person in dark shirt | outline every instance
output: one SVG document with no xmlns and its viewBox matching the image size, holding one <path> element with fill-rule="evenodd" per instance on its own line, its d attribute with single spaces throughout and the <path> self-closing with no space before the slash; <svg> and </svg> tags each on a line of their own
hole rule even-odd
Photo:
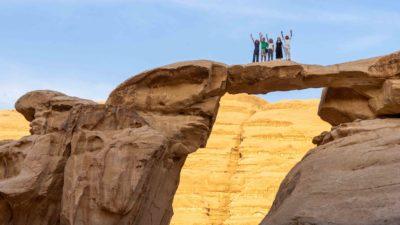
<svg viewBox="0 0 400 225">
<path fill-rule="evenodd" d="M 250 34 L 250 36 L 253 42 L 254 46 L 253 57 L 253 62 L 252 60 L 253 64 L 255 62 L 259 62 L 259 58 L 260 48 L 259 50 L 260 45 L 260 41 L 258 39 L 254 39 L 252 34 Z"/>
<path fill-rule="evenodd" d="M 283 45 L 282 41 L 280 37 L 278 37 L 277 40 L 275 48 L 276 52 L 276 59 L 281 60 L 283 57 L 282 45 Z"/>
</svg>

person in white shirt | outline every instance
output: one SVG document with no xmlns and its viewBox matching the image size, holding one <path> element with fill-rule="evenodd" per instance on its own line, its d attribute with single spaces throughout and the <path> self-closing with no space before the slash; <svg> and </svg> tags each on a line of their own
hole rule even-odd
<svg viewBox="0 0 400 225">
<path fill-rule="evenodd" d="M 281 33 L 281 34 L 284 41 L 284 48 L 285 56 L 286 60 L 290 61 L 291 59 L 291 41 L 293 34 L 292 30 L 290 30 L 290 37 L 289 35 L 285 35 L 285 37 L 282 30 Z"/>
</svg>

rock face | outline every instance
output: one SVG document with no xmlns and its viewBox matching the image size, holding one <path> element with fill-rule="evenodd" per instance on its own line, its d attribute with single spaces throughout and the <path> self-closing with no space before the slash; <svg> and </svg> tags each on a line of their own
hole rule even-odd
<svg viewBox="0 0 400 225">
<path fill-rule="evenodd" d="M 304 155 L 311 148 L 315 147 L 311 142 L 312 138 L 324 130 L 330 129 L 329 125 L 321 120 L 317 115 L 318 101 L 309 100 L 305 101 L 285 101 L 273 104 L 251 95 L 240 94 L 236 95 L 226 95 L 221 99 L 219 112 L 214 126 L 206 147 L 198 150 L 194 153 L 189 155 L 181 172 L 181 180 L 173 202 L 174 214 L 170 225 L 193 225 L 197 224 L 206 225 L 220 224 L 231 225 L 252 225 L 257 224 L 264 218 L 271 206 L 277 191 L 281 182 L 290 170 Z"/>
<path fill-rule="evenodd" d="M 130 224 L 141 225 L 164 225 L 169 223 L 172 216 L 172 200 L 179 182 L 179 175 L 187 155 L 205 146 L 217 114 L 221 96 L 227 93 L 247 93 L 251 94 L 319 87 L 350 89 L 363 97 L 353 96 L 362 112 L 338 109 L 334 102 L 344 99 L 335 92 L 321 102 L 321 109 L 329 105 L 329 110 L 321 110 L 319 114 L 334 125 L 356 119 L 383 117 L 396 117 L 398 113 L 397 83 L 400 72 L 400 53 L 395 53 L 387 56 L 331 66 L 303 65 L 291 62 L 278 62 L 231 66 L 208 61 L 197 61 L 174 64 L 145 72 L 128 80 L 114 90 L 104 105 L 50 91 L 39 91 L 28 93 L 17 102 L 16 109 L 30 121 L 31 135 L 14 142 L 1 142 L 0 149 L 0 223 L 18 225 L 26 224 L 39 225 L 53 224 L 94 225 Z"/>
<path fill-rule="evenodd" d="M 217 64 L 201 61 L 198 65 L 181 65 L 147 73 L 124 83 L 112 93 L 106 105 L 97 104 L 91 101 L 70 97 L 57 92 L 47 91 L 37 91 L 26 94 L 16 104 L 16 109 L 30 121 L 31 135 L 18 141 L 2 143 L 0 147 L 0 184 L 1 202 L 0 223 L 5 224 L 31 224 L 35 225 L 54 224 L 110 225 L 137 224 L 149 225 L 154 224 L 169 224 L 172 214 L 172 200 L 179 182 L 179 174 L 187 155 L 205 145 L 216 115 L 221 94 L 225 84 L 219 77 L 220 73 L 226 77 L 226 68 Z M 125 94 L 126 88 L 145 96 L 141 99 L 137 96 L 130 102 L 130 93 Z M 173 82 L 164 75 L 168 71 L 177 78 Z"/>
<path fill-rule="evenodd" d="M 331 128 L 328 124 L 324 122 L 317 116 L 318 104 L 317 100 L 297 101 L 287 101 L 271 104 L 255 96 L 245 94 L 231 95 L 227 94 L 222 97 L 218 114 L 209 139 L 206 148 L 202 148 L 189 155 L 182 170 L 180 184 L 174 197 L 172 225 L 209 224 L 232 224 L 249 225 L 258 224 L 268 212 L 281 182 L 290 170 L 304 155 L 311 148 L 315 146 L 311 144 L 311 139 L 322 131 Z M 3 121 L 2 125 L 9 127 L 7 131 L 13 133 L 17 137 L 25 135 L 28 130 L 26 120 L 16 112 L 0 111 L 0 121 Z M 9 136 L 0 136 L 0 139 L 8 139 Z M 8 118 L 14 118 L 11 124 Z"/>
<path fill-rule="evenodd" d="M 380 224 L 391 225 L 400 224 L 400 157 L 398 144 L 400 139 L 400 119 L 375 119 L 343 124 L 334 128 L 331 132 L 325 133 L 319 139 L 320 146 L 310 151 L 296 167 L 292 169 L 281 185 L 272 209 L 261 224 L 268 225 L 313 224 L 318 225 L 326 224 L 343 225 L 376 225 Z"/>
<path fill-rule="evenodd" d="M 82 106 L 96 103 L 85 100 L 69 97 L 57 92 L 43 91 L 38 91 L 27 94 L 18 101 L 16 107 L 27 119 L 31 121 L 31 136 L 26 136 L 18 141 L 1 143 L 0 148 L 0 192 L 1 194 L 0 203 L 2 210 L 0 212 L 0 224 L 58 224 L 60 219 L 61 197 L 63 187 L 64 167 L 67 160 L 71 153 L 70 144 L 65 141 L 73 134 L 66 127 L 69 116 L 68 110 L 75 106 Z"/>
</svg>

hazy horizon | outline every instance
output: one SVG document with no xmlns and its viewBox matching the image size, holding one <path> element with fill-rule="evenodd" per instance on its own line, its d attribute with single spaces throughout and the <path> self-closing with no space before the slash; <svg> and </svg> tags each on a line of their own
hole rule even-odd
<svg viewBox="0 0 400 225">
<path fill-rule="evenodd" d="M 242 64 L 250 62 L 253 47 L 249 36 L 251 32 L 255 37 L 260 30 L 276 39 L 281 30 L 287 31 L 293 28 L 294 34 L 292 45 L 293 60 L 301 63 L 326 65 L 384 55 L 400 49 L 396 43 L 400 43 L 400 24 L 396 22 L 400 20 L 400 2 L 393 0 L 382 1 L 372 0 L 336 0 L 332 1 L 302 0 L 297 1 L 283 0 L 266 1 L 186 0 L 89 0 L 84 2 L 76 0 L 3 0 L 0 4 L 0 24 L 3 28 L 0 37 L 0 109 L 11 109 L 18 97 L 29 91 L 39 89 L 52 89 L 74 96 L 96 100 L 105 100 L 110 92 L 119 84 L 130 77 L 145 70 L 179 61 L 199 59 L 208 59 L 230 64 Z M 281 92 L 271 93 L 263 97 L 272 103 L 284 99 L 315 99 L 320 97 L 320 89 L 308 89 L 303 91 Z"/>
</svg>

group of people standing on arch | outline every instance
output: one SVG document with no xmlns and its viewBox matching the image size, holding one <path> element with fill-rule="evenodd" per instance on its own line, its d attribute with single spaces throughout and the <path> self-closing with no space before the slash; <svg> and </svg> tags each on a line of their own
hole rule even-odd
<svg viewBox="0 0 400 225">
<path fill-rule="evenodd" d="M 255 39 L 251 33 L 250 36 L 254 45 L 253 59 L 252 62 L 260 62 L 260 51 L 261 53 L 261 62 L 270 61 L 274 60 L 274 52 L 275 54 L 275 59 L 279 60 L 283 60 L 283 52 L 284 52 L 286 60 L 291 60 L 291 40 L 293 35 L 293 31 L 291 29 L 289 34 L 284 35 L 283 31 L 281 31 L 281 37 L 277 37 L 277 40 L 275 44 L 273 39 L 268 37 L 267 33 L 264 38 L 263 34 L 260 31 L 259 35 L 259 39 Z"/>
</svg>

